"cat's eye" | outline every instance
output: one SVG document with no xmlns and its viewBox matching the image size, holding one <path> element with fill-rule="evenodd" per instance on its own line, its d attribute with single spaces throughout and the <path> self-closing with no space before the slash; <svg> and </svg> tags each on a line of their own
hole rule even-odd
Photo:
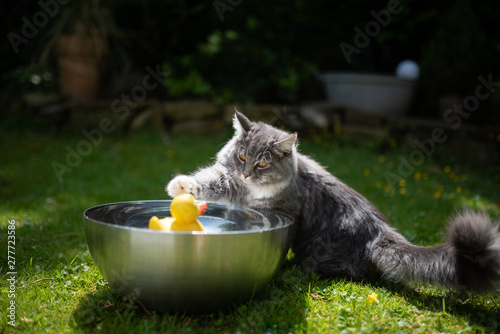
<svg viewBox="0 0 500 334">
<path fill-rule="evenodd" d="M 260 168 L 264 168 L 268 165 L 267 162 L 261 161 L 260 160 L 257 164 L 258 167 Z"/>
<path fill-rule="evenodd" d="M 239 154 L 239 159 L 242 161 L 246 161 L 247 157 L 246 159 L 246 156 L 242 153 Z"/>
</svg>

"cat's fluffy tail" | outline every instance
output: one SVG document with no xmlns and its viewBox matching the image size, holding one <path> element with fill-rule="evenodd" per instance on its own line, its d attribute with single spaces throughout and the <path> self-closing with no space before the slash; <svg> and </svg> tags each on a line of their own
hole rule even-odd
<svg viewBox="0 0 500 334">
<path fill-rule="evenodd" d="M 470 211 L 466 211 L 453 218 L 448 227 L 446 243 L 433 247 L 419 247 L 411 244 L 394 230 L 390 229 L 382 233 L 373 245 L 372 259 L 376 266 L 383 276 L 391 280 L 421 282 L 468 290 L 483 291 L 493 290 L 500 287 L 500 234 L 497 225 L 493 225 L 488 215 Z"/>
</svg>

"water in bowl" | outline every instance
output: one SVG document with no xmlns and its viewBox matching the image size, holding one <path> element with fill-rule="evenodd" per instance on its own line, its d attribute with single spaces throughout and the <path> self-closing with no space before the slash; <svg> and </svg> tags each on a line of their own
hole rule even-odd
<svg viewBox="0 0 500 334">
<path fill-rule="evenodd" d="M 198 218 L 204 227 L 205 233 L 227 233 L 247 231 L 267 230 L 283 226 L 288 224 L 277 215 L 268 213 L 273 219 L 271 220 L 262 212 L 250 209 L 241 209 L 214 203 L 209 203 L 206 213 Z M 162 202 L 133 202 L 121 204 L 114 204 L 108 205 L 100 210 L 98 215 L 92 218 L 102 221 L 111 222 L 115 224 L 130 227 L 147 229 L 151 216 L 156 216 L 160 219 L 171 216 L 169 204 Z M 97 209 L 90 210 L 89 215 L 93 211 Z"/>
</svg>

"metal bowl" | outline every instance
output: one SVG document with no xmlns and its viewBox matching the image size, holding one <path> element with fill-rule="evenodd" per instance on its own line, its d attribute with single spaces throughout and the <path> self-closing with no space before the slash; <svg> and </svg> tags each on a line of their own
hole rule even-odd
<svg viewBox="0 0 500 334">
<path fill-rule="evenodd" d="M 222 204 L 209 202 L 205 214 L 199 217 L 206 232 L 168 232 L 147 229 L 150 216 L 170 217 L 170 201 L 135 201 L 100 205 L 84 211 L 86 237 L 91 254 L 102 275 L 113 289 L 134 299 L 138 299 L 148 308 L 157 310 L 197 312 L 208 312 L 249 300 L 268 283 L 281 266 L 290 246 L 293 218 L 285 214 L 270 210 L 262 211 L 232 207 Z"/>
</svg>

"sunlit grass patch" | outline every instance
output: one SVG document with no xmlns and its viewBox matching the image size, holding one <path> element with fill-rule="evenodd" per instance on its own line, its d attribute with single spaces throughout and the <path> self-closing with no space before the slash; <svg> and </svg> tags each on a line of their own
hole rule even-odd
<svg viewBox="0 0 500 334">
<path fill-rule="evenodd" d="M 340 278 L 332 279 L 304 273 L 289 260 L 265 289 L 250 301 L 229 309 L 202 315 L 160 313 L 145 309 L 139 304 L 112 291 L 96 267 L 88 250 L 83 230 L 83 210 L 98 204 L 131 200 L 166 199 L 165 184 L 177 173 L 189 173 L 210 162 L 223 143 L 231 137 L 230 131 L 213 135 L 173 135 L 170 146 L 164 146 L 155 134 L 147 134 L 131 137 L 109 136 L 59 181 L 51 165 L 53 161 L 65 162 L 66 146 L 75 147 L 81 139 L 79 135 L 50 136 L 34 141 L 21 133 L 2 134 L 0 143 L 5 159 L 0 160 L 0 246 L 5 244 L 8 220 L 16 221 L 17 327 L 13 328 L 4 319 L 0 324 L 0 332 L 113 333 L 168 333 L 187 332 L 210 333 L 303 333 L 392 332 L 405 333 L 478 332 L 493 333 L 500 330 L 499 295 L 462 294 L 439 288 L 420 286 L 411 287 L 380 281 L 357 282 Z M 336 137 L 319 135 L 315 140 L 303 139 L 299 148 L 301 152 L 314 158 L 339 178 L 372 201 L 400 232 L 413 242 L 428 246 L 440 243 L 449 216 L 464 208 L 482 209 L 499 219 L 500 179 L 495 166 L 481 168 L 454 164 L 431 157 L 406 177 L 402 177 L 392 184 L 387 183 L 386 172 L 396 172 L 399 153 L 395 148 L 382 153 L 369 145 L 347 145 Z M 5 310 L 10 300 L 6 296 L 6 262 L 3 254 L 0 263 L 2 277 L 0 307 Z"/>
</svg>

